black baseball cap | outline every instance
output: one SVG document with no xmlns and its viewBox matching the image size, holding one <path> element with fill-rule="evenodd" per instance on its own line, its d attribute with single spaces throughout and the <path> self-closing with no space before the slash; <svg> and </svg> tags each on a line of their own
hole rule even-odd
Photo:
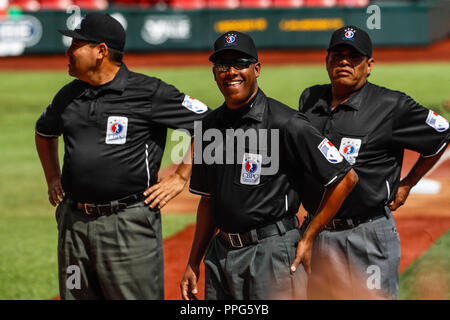
<svg viewBox="0 0 450 320">
<path fill-rule="evenodd" d="M 328 52 L 338 45 L 345 44 L 353 47 L 360 53 L 368 57 L 372 57 L 372 42 L 367 32 L 353 25 L 349 25 L 344 27 L 337 30 L 332 34 L 328 49 L 327 48 Z"/>
<path fill-rule="evenodd" d="M 104 43 L 109 47 L 117 50 L 123 52 L 126 39 L 126 32 L 119 22 L 108 14 L 96 12 L 85 14 L 80 23 L 74 30 L 57 30 L 63 35 L 77 39 L 97 43 Z"/>
<path fill-rule="evenodd" d="M 241 52 L 258 61 L 258 54 L 253 39 L 247 34 L 236 31 L 228 31 L 220 36 L 214 43 L 214 53 L 208 58 L 211 62 L 215 61 L 217 55 L 222 52 L 230 50 Z"/>
</svg>

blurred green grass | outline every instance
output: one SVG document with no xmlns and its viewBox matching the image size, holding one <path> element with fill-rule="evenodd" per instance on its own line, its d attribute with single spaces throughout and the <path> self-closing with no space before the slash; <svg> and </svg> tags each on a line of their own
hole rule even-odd
<svg viewBox="0 0 450 320">
<path fill-rule="evenodd" d="M 57 233 L 56 222 L 52 212 L 48 212 L 48 216 L 13 216 L 1 217 L 0 230 L 0 272 L 0 300 L 7 299 L 51 299 L 58 295 L 57 262 Z M 186 225 L 195 223 L 195 214 L 181 214 L 171 213 L 162 216 L 162 231 L 165 238 L 170 237 L 183 229 Z"/>
<path fill-rule="evenodd" d="M 0 159 L 1 176 L 0 183 L 0 273 L 0 299 L 45 299 L 50 298 L 57 293 L 56 278 L 56 225 L 53 219 L 54 209 L 48 202 L 46 184 L 34 144 L 34 123 L 61 87 L 73 79 L 64 72 L 21 72 L 0 72 L 0 115 L 1 125 L 0 144 L 2 152 Z M 374 83 L 405 92 L 424 105 L 440 113 L 448 119 L 450 112 L 440 109 L 443 102 L 450 97 L 450 63 L 434 63 L 432 64 L 384 64 L 376 65 L 370 79 Z M 293 65 L 289 66 L 264 66 L 259 81 L 260 86 L 266 94 L 296 108 L 299 96 L 303 89 L 314 84 L 328 82 L 326 71 L 323 66 L 310 65 L 306 66 Z M 179 68 L 149 69 L 137 71 L 160 78 L 192 96 L 199 99 L 214 109 L 222 104 L 223 99 L 213 79 L 210 67 L 185 67 Z M 165 215 L 163 231 L 166 237 L 172 229 L 182 228 L 186 222 L 180 215 Z M 163 158 L 162 168 L 170 165 L 170 149 L 175 143 L 168 139 L 166 152 Z M 60 152 L 62 160 L 63 146 L 60 140 Z"/>
<path fill-rule="evenodd" d="M 428 250 L 401 274 L 399 281 L 400 290 L 398 299 L 407 300 L 430 300 L 450 300 L 450 231 L 448 231 L 438 239 L 436 241 L 429 250 Z"/>
</svg>

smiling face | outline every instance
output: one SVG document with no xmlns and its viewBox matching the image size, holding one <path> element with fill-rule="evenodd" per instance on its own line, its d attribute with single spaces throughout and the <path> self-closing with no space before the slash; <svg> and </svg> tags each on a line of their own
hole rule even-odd
<svg viewBox="0 0 450 320">
<path fill-rule="evenodd" d="M 241 107 L 248 103 L 256 94 L 258 90 L 257 78 L 260 76 L 261 64 L 257 62 L 248 65 L 248 67 L 239 67 L 237 68 L 232 65 L 225 71 L 218 67 L 213 67 L 214 78 L 225 99 L 227 106 L 231 109 L 236 109 Z M 231 64 L 238 59 L 247 57 L 241 53 L 234 51 L 226 51 L 217 56 L 216 61 L 222 61 Z"/>
<path fill-rule="evenodd" d="M 326 65 L 329 77 L 334 88 L 341 88 L 346 90 L 350 89 L 353 91 L 357 90 L 364 85 L 372 69 L 374 60 L 373 58 L 368 58 L 360 53 L 352 47 L 347 45 L 338 45 L 329 52 L 326 59 Z"/>
</svg>

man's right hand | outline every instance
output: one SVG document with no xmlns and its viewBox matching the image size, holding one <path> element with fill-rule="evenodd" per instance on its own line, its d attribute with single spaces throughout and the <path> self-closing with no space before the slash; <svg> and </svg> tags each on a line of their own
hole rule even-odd
<svg viewBox="0 0 450 320">
<path fill-rule="evenodd" d="M 197 281 L 199 277 L 200 273 L 198 267 L 193 267 L 189 264 L 188 264 L 182 280 L 180 284 L 181 294 L 182 298 L 185 300 L 198 300 L 198 298 L 194 295 L 198 294 Z"/>
<path fill-rule="evenodd" d="M 64 197 L 64 191 L 61 184 L 61 178 L 62 177 L 58 176 L 56 177 L 51 179 L 48 183 L 48 188 L 49 202 L 53 205 L 51 206 L 56 206 L 61 203 Z"/>
<path fill-rule="evenodd" d="M 36 133 L 35 136 L 35 140 L 36 146 L 38 153 L 44 172 L 48 186 L 48 190 L 49 202 L 54 206 L 58 205 L 64 197 L 64 191 L 61 184 L 61 174 L 59 162 L 58 151 L 58 138 L 47 138 L 43 137 Z"/>
</svg>

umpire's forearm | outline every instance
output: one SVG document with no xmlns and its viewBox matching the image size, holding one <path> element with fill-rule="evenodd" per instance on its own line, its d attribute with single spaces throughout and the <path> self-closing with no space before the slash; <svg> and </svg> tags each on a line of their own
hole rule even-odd
<svg viewBox="0 0 450 320">
<path fill-rule="evenodd" d="M 447 146 L 437 154 L 432 157 L 426 157 L 420 156 L 419 158 L 413 167 L 402 181 L 403 185 L 407 185 L 411 188 L 417 184 L 423 176 L 425 176 L 428 171 L 435 165 L 442 156 L 446 150 Z"/>
<path fill-rule="evenodd" d="M 308 240 L 313 241 L 316 236 L 333 217 L 337 212 L 345 199 L 350 193 L 358 181 L 358 177 L 352 168 L 340 181 L 326 189 L 322 202 L 317 213 L 309 225 L 302 237 Z"/>
<path fill-rule="evenodd" d="M 194 268 L 197 268 L 200 264 L 202 259 L 211 240 L 216 232 L 216 225 L 214 221 L 213 217 L 211 213 L 210 198 L 206 197 L 202 197 L 199 204 L 197 213 L 195 234 L 194 237 L 188 263 Z"/>
<path fill-rule="evenodd" d="M 190 178 L 191 171 L 192 169 L 193 157 L 194 139 L 192 139 L 190 149 L 186 153 L 182 161 L 177 168 L 176 171 L 177 174 L 186 181 Z"/>
<path fill-rule="evenodd" d="M 58 138 L 44 138 L 35 133 L 35 141 L 38 154 L 43 168 L 47 183 L 48 183 L 54 179 L 61 176 L 61 172 L 60 168 L 58 152 Z"/>
</svg>

